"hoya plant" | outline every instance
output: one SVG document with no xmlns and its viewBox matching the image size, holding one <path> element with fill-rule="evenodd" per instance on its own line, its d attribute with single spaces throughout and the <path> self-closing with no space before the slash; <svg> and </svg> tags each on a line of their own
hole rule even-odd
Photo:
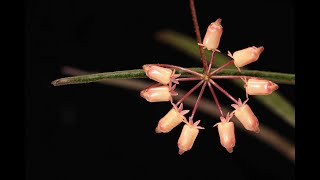
<svg viewBox="0 0 320 180">
<path fill-rule="evenodd" d="M 233 52 L 228 51 L 224 52 L 219 48 L 220 42 L 223 41 L 222 36 L 226 36 L 229 34 L 224 34 L 223 18 L 212 19 L 212 23 L 205 27 L 200 28 L 206 28 L 206 34 L 201 38 L 194 1 L 190 0 L 189 2 L 195 34 L 197 41 L 190 41 L 178 33 L 167 31 L 161 34 L 163 40 L 177 48 L 183 49 L 188 53 L 194 53 L 193 49 L 188 46 L 197 46 L 197 53 L 200 54 L 201 66 L 197 67 L 187 67 L 177 64 L 141 64 L 141 69 L 121 70 L 112 72 L 94 73 L 61 78 L 53 81 L 52 84 L 56 86 L 98 82 L 108 79 L 128 79 L 147 78 L 153 81 L 154 83 L 139 90 L 141 99 L 151 103 L 164 102 L 170 103 L 172 107 L 154 126 L 155 133 L 169 133 L 178 126 L 183 125 L 180 136 L 177 139 L 178 153 L 181 155 L 192 149 L 193 145 L 201 131 L 216 131 L 219 136 L 221 145 L 225 148 L 227 152 L 232 153 L 236 144 L 235 127 L 234 122 L 240 123 L 244 130 L 260 134 L 259 117 L 255 113 L 255 107 L 250 106 L 250 99 L 255 98 L 273 110 L 291 124 L 295 124 L 290 115 L 293 111 L 283 98 L 277 93 L 277 89 L 283 84 L 295 85 L 295 74 L 246 69 L 253 63 L 259 63 L 259 59 L 265 50 L 263 44 L 255 44 L 244 47 Z M 212 120 L 217 122 L 210 128 L 201 124 L 204 120 L 197 116 L 197 111 L 205 90 L 211 94 L 219 119 Z M 239 88 L 244 90 L 243 96 L 237 97 L 227 90 L 229 89 L 219 84 L 221 80 L 235 82 Z M 181 95 L 175 90 L 183 85 L 192 82 L 196 82 L 194 86 Z M 186 100 L 192 95 L 196 95 L 196 100 L 190 105 L 191 109 L 185 109 Z M 221 94 L 228 98 L 229 102 L 223 102 L 229 105 L 225 109 L 221 102 Z M 179 95 L 181 98 L 174 98 Z"/>
</svg>

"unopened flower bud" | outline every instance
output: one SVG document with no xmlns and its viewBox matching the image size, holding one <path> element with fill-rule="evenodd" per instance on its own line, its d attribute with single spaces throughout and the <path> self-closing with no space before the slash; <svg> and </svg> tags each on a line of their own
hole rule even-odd
<svg viewBox="0 0 320 180">
<path fill-rule="evenodd" d="M 190 111 L 188 110 L 181 110 L 183 109 L 183 105 L 182 102 L 179 108 L 175 107 L 174 107 L 159 121 L 157 126 L 155 130 L 157 134 L 158 133 L 167 133 L 171 131 L 174 128 L 179 125 L 182 121 L 186 119 L 184 115 Z"/>
<path fill-rule="evenodd" d="M 272 93 L 274 91 L 278 89 L 278 85 L 268 80 L 260 79 L 258 79 L 250 78 L 246 83 L 244 86 L 246 90 L 247 94 L 252 95 L 268 95 Z"/>
<path fill-rule="evenodd" d="M 259 47 L 251 46 L 253 47 L 244 48 L 246 49 L 239 50 L 233 53 L 233 55 L 232 56 L 230 52 L 228 52 L 228 55 L 234 59 L 234 62 L 235 66 L 239 68 L 251 63 L 257 61 L 260 55 L 264 50 L 264 48 L 263 46 Z"/>
<path fill-rule="evenodd" d="M 203 46 L 209 50 L 217 50 L 218 47 L 220 42 L 221 37 L 223 32 L 223 28 L 221 24 L 221 20 L 219 17 L 215 22 L 211 23 L 208 27 L 205 35 L 203 40 L 203 44 L 198 44 Z"/>
<path fill-rule="evenodd" d="M 172 97 L 171 95 L 170 88 L 167 86 L 160 86 L 156 87 L 150 88 L 144 90 L 140 92 L 140 96 L 146 99 L 147 101 L 152 102 L 163 102 L 170 101 Z"/>
<path fill-rule="evenodd" d="M 255 131 L 253 132 L 259 133 L 260 131 L 259 126 L 259 122 L 257 118 L 249 106 L 250 105 L 245 104 L 245 102 L 243 103 L 235 104 L 231 105 L 235 108 L 234 114 L 242 124 L 245 128 L 246 129 L 250 131 Z"/>
<path fill-rule="evenodd" d="M 221 145 L 230 153 L 232 153 L 236 142 L 234 130 L 234 123 L 232 122 L 221 122 L 219 123 L 218 124 L 218 129 L 220 140 Z"/>
<path fill-rule="evenodd" d="M 199 129 L 203 129 L 205 128 L 201 127 L 197 125 L 200 123 L 200 120 L 199 120 L 194 123 L 193 122 L 193 121 L 189 119 L 189 123 L 187 123 L 184 125 L 178 141 L 179 152 L 177 152 L 181 155 L 186 151 L 187 151 L 191 149 L 195 141 L 197 136 L 198 136 L 199 130 Z"/>
<path fill-rule="evenodd" d="M 149 78 L 162 84 L 165 85 L 169 84 L 171 82 L 172 74 L 173 76 L 173 71 L 170 69 L 154 65 L 150 64 L 145 64 L 147 65 L 143 65 L 143 69 L 146 74 Z"/>
</svg>

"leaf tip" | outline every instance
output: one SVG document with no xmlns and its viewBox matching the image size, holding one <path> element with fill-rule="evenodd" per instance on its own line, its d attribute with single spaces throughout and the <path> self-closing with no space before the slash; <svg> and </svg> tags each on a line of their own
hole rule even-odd
<svg viewBox="0 0 320 180">
<path fill-rule="evenodd" d="M 67 84 L 68 82 L 66 79 L 62 78 L 61 79 L 57 79 L 51 82 L 52 85 L 55 86 L 59 86 Z"/>
</svg>

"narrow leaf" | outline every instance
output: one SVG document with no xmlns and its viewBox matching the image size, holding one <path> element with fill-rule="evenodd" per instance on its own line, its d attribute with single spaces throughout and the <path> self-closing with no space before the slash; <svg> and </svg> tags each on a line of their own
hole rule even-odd
<svg viewBox="0 0 320 180">
<path fill-rule="evenodd" d="M 78 84 L 94 82 L 103 80 L 108 79 L 117 79 L 122 78 L 120 79 L 141 78 L 146 78 L 146 76 L 143 70 L 141 69 L 136 69 L 132 70 L 127 70 L 111 72 L 97 73 L 86 75 L 77 76 L 61 78 L 53 81 L 52 84 L 55 86 L 67 85 L 72 84 Z M 264 78 L 271 80 L 277 83 L 288 84 L 294 84 L 294 75 L 290 74 L 282 73 L 271 72 L 261 71 L 246 70 L 240 73 L 238 70 L 234 69 L 225 69 L 220 71 L 215 75 L 235 75 L 252 76 Z M 179 70 L 175 71 L 180 74 L 182 75 L 179 77 L 187 77 L 191 75 L 187 73 Z M 203 71 L 203 68 L 187 68 L 200 73 L 204 72 Z M 241 82 L 243 81 L 238 81 Z"/>
<path fill-rule="evenodd" d="M 106 79 L 120 78 L 124 79 L 135 78 L 146 78 L 146 76 L 143 70 L 141 69 L 134 69 L 136 70 L 131 70 L 117 71 L 111 72 L 97 73 L 93 74 L 85 75 L 70 77 L 62 78 L 52 81 L 51 85 L 57 86 L 73 84 L 78 84 L 94 82 L 99 81 Z"/>
</svg>

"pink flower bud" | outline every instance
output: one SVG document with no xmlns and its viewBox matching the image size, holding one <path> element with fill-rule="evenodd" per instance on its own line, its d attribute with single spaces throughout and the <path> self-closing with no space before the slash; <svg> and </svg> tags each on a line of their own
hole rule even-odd
<svg viewBox="0 0 320 180">
<path fill-rule="evenodd" d="M 232 122 L 221 122 L 219 123 L 218 124 L 218 130 L 220 138 L 220 142 L 223 147 L 230 153 L 234 152 L 233 151 L 233 147 L 234 147 L 236 142 L 234 130 L 234 123 Z"/>
<path fill-rule="evenodd" d="M 167 133 L 171 131 L 174 128 L 179 125 L 182 121 L 186 119 L 184 115 L 190 111 L 188 110 L 181 110 L 183 109 L 183 105 L 182 102 L 180 106 L 178 109 L 175 105 L 158 123 L 158 125 L 155 130 L 157 134 L 158 133 Z"/>
<path fill-rule="evenodd" d="M 170 101 L 172 97 L 171 96 L 170 88 L 167 86 L 160 86 L 156 87 L 150 88 L 144 90 L 140 92 L 140 96 L 146 99 L 147 101 L 152 102 L 161 102 Z"/>
<path fill-rule="evenodd" d="M 250 78 L 246 83 L 244 87 L 245 87 L 247 94 L 252 95 L 267 95 L 271 94 L 274 91 L 278 89 L 278 85 L 268 80 L 258 79 Z"/>
<path fill-rule="evenodd" d="M 203 129 L 205 128 L 201 127 L 197 125 L 200 123 L 200 120 L 199 120 L 194 123 L 193 122 L 190 118 L 189 120 L 189 123 L 187 123 L 184 125 L 178 141 L 179 152 L 177 152 L 181 155 L 186 151 L 187 151 L 191 149 L 194 143 L 199 132 L 199 129 Z"/>
<path fill-rule="evenodd" d="M 254 46 L 251 47 L 245 48 L 246 49 L 239 50 L 233 53 L 233 55 L 232 56 L 230 52 L 228 52 L 228 55 L 234 59 L 234 62 L 235 66 L 239 68 L 251 63 L 257 61 L 260 55 L 264 50 L 264 47 L 262 46 L 258 48 Z"/>
<path fill-rule="evenodd" d="M 240 103 L 236 104 L 232 104 L 232 106 L 236 109 L 234 112 L 234 114 L 242 124 L 245 128 L 246 129 L 250 131 L 255 131 L 253 132 L 259 133 L 260 131 L 259 126 L 259 122 L 257 118 L 249 106 L 250 105 L 244 104 L 247 102 L 245 102 L 242 104 L 240 99 L 239 98 Z"/>
<path fill-rule="evenodd" d="M 203 40 L 203 44 L 200 44 L 209 50 L 217 50 L 222 35 L 223 29 L 223 27 L 221 25 L 221 20 L 219 17 L 215 22 L 211 23 L 208 27 L 205 35 Z"/>
<path fill-rule="evenodd" d="M 147 76 L 151 79 L 165 85 L 169 84 L 171 82 L 171 78 L 173 75 L 173 71 L 171 69 L 165 68 L 159 66 L 147 64 L 145 65 L 143 65 L 143 69 Z"/>
</svg>

